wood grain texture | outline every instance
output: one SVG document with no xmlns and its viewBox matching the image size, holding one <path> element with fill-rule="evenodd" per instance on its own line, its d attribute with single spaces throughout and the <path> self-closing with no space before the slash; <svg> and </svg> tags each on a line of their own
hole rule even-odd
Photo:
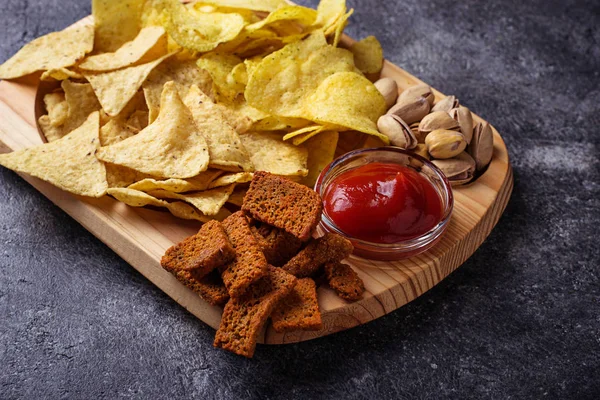
<svg viewBox="0 0 600 400">
<path fill-rule="evenodd" d="M 455 204 L 450 225 L 439 243 L 427 252 L 406 260 L 390 262 L 372 261 L 352 256 L 348 261 L 365 282 L 366 292 L 361 301 L 349 303 L 337 297 L 331 289 L 322 286 L 318 290 L 319 303 L 322 311 L 324 327 L 321 331 L 279 334 L 269 327 L 265 330 L 263 342 L 269 344 L 282 344 L 307 340 L 344 330 L 370 321 L 393 311 L 418 297 L 441 281 L 465 261 L 482 243 L 494 227 L 508 203 L 513 184 L 512 171 L 506 147 L 499 133 L 494 128 L 494 157 L 486 172 L 473 183 L 454 190 Z M 180 283 L 160 266 L 159 260 L 167 248 L 198 230 L 199 223 L 179 220 L 164 212 L 129 207 L 110 198 L 92 199 L 72 195 L 38 179 L 22 174 L 23 178 L 112 249 L 147 278 L 194 315 L 215 329 L 219 326 L 222 309 L 210 305 Z M 39 83 L 39 74 L 14 81 L 0 81 L 0 153 L 34 146 L 42 143 L 36 124 L 36 95 Z M 386 62 L 382 75 L 394 78 L 401 90 L 422 82 L 391 63 Z M 89 23 L 91 19 L 87 18 L 79 23 Z M 436 99 L 444 96 L 436 91 Z M 345 38 L 347 45 L 352 40 Z M 477 122 L 482 120 L 475 116 Z"/>
</svg>

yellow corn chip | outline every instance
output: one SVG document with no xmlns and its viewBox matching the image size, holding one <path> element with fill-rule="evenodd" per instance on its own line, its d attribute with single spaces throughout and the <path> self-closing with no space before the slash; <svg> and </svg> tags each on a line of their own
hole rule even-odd
<svg viewBox="0 0 600 400">
<path fill-rule="evenodd" d="M 41 76 L 41 81 L 62 81 L 68 79 L 83 79 L 83 75 L 79 73 L 69 69 L 65 68 L 54 68 L 44 72 Z"/>
<path fill-rule="evenodd" d="M 149 178 L 138 181 L 128 186 L 128 188 L 146 192 L 157 190 L 164 190 L 177 193 L 181 193 L 195 191 L 202 191 L 208 189 L 210 184 L 223 173 L 223 171 L 210 169 L 192 178 L 184 179 L 172 179 L 160 180 Z"/>
<path fill-rule="evenodd" d="M 173 54 L 169 54 L 149 63 L 109 72 L 99 73 L 92 73 L 88 71 L 84 71 L 84 75 L 93 87 L 103 109 L 109 116 L 117 116 L 138 91 L 150 73 L 164 60 Z"/>
<path fill-rule="evenodd" d="M 117 143 L 130 137 L 137 133 L 127 127 L 126 123 L 120 119 L 110 119 L 100 130 L 100 142 L 101 146 L 108 146 Z"/>
<path fill-rule="evenodd" d="M 224 116 L 211 100 L 194 85 L 191 88 L 185 99 L 185 103 L 191 112 L 197 127 L 207 141 L 210 158 L 210 167 L 236 171 L 253 171 L 254 169 L 248 154 L 237 133 L 227 122 Z"/>
<path fill-rule="evenodd" d="M 368 36 L 367 38 L 355 43 L 350 47 L 350 51 L 354 54 L 354 59 L 356 67 L 365 74 L 379 74 L 383 66 L 383 50 L 378 40 L 373 36 Z"/>
<path fill-rule="evenodd" d="M 44 95 L 44 100 L 45 106 L 48 113 L 49 122 L 53 126 L 60 126 L 67 120 L 69 107 L 63 92 L 55 92 Z"/>
<path fill-rule="evenodd" d="M 196 84 L 206 95 L 211 96 L 212 90 L 212 80 L 209 73 L 202 69 L 198 68 L 195 61 L 181 61 L 173 57 L 166 60 L 151 73 L 143 85 L 144 93 L 149 111 L 149 123 L 153 122 L 159 114 L 161 94 L 165 83 L 171 81 L 175 83 L 181 98 L 185 98 L 191 86 Z"/>
<path fill-rule="evenodd" d="M 251 181 L 253 177 L 253 173 L 249 172 L 239 172 L 241 173 L 229 174 L 223 175 L 216 179 L 210 183 L 209 188 L 213 188 L 225 186 L 235 183 L 246 183 Z"/>
<path fill-rule="evenodd" d="M 173 199 L 182 200 L 192 205 L 205 215 L 211 216 L 217 214 L 223 206 L 233 191 L 235 185 L 234 184 L 227 186 L 198 192 L 182 194 L 163 190 L 152 191 L 148 194 L 160 199 Z"/>
<path fill-rule="evenodd" d="M 126 128 L 137 133 L 142 130 L 148 126 L 148 122 L 149 114 L 147 111 L 135 110 L 129 117 L 126 122 Z"/>
<path fill-rule="evenodd" d="M 94 18 L 95 28 L 95 35 L 94 48 L 95 52 L 114 52 L 127 42 L 133 40 L 137 35 L 141 27 L 141 17 L 145 0 L 92 0 L 92 14 Z"/>
<path fill-rule="evenodd" d="M 307 176 L 303 178 L 302 183 L 312 188 L 315 184 L 318 177 L 321 172 L 327 165 L 333 161 L 339 137 L 339 133 L 335 131 L 326 131 L 315 136 L 306 141 L 303 145 L 308 151 L 308 168 L 309 172 Z"/>
<path fill-rule="evenodd" d="M 67 104 L 67 117 L 62 125 L 55 126 L 52 122 L 52 117 L 48 115 L 41 116 L 38 122 L 48 142 L 52 142 L 61 138 L 84 123 L 92 112 L 100 110 L 101 107 L 90 84 L 80 84 L 66 80 L 62 82 L 61 86 L 64 91 Z"/>
<path fill-rule="evenodd" d="M 66 136 L 54 142 L 15 152 L 0 155 L 0 164 L 10 169 L 36 177 L 48 182 L 66 191 L 83 196 L 100 197 L 106 193 L 107 187 L 106 174 L 104 165 L 96 159 L 94 153 L 99 147 L 99 112 L 91 114 L 84 124 Z"/>
<path fill-rule="evenodd" d="M 12 79 L 24 76 L 37 71 L 59 69 L 69 67 L 74 65 L 92 50 L 94 37 L 93 27 L 89 26 L 80 26 L 75 28 L 68 28 L 63 31 L 51 33 L 36 39 L 27 44 L 12 57 L 0 66 L 0 79 Z"/>
<path fill-rule="evenodd" d="M 259 132 L 253 132 L 241 136 L 242 142 L 250 154 L 251 160 L 257 171 L 266 171 L 277 175 L 288 176 L 305 176 L 308 174 L 307 163 L 308 154 L 306 149 L 283 142 L 280 135 L 276 133 Z"/>
<path fill-rule="evenodd" d="M 127 187 L 133 183 L 147 179 L 154 179 L 155 177 L 140 172 L 127 167 L 110 163 L 105 163 L 106 171 L 106 176 L 109 188 L 122 188 Z"/>
<path fill-rule="evenodd" d="M 150 175 L 175 178 L 187 178 L 195 176 L 207 169 L 209 160 L 208 147 L 206 141 L 197 128 L 190 112 L 180 99 L 175 84 L 169 81 L 164 87 L 161 103 L 162 105 L 160 113 L 156 121 L 136 135 L 110 146 L 100 148 L 97 153 L 97 157 L 103 161 L 125 166 Z"/>
<path fill-rule="evenodd" d="M 337 72 L 324 80 L 306 102 L 305 114 L 310 115 L 310 119 L 323 125 L 332 124 L 376 136 L 388 143 L 388 138 L 377 131 L 376 120 L 385 113 L 386 107 L 384 98 L 371 82 L 359 74 L 352 72 Z"/>
<path fill-rule="evenodd" d="M 126 43 L 113 53 L 106 53 L 90 56 L 79 65 L 80 69 L 92 71 L 109 71 L 123 68 L 134 65 L 144 64 L 157 59 L 167 54 L 167 36 L 163 27 L 151 26 L 142 29 L 134 40 Z"/>
</svg>

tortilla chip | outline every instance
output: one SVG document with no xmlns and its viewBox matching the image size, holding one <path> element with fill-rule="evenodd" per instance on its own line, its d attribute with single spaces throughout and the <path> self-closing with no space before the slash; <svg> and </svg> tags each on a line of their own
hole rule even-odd
<svg viewBox="0 0 600 400">
<path fill-rule="evenodd" d="M 84 76 L 91 84 L 101 104 L 103 109 L 109 116 L 117 116 L 138 91 L 148 76 L 158 65 L 173 54 L 168 54 L 154 61 L 144 64 L 114 71 L 101 73 L 92 73 L 88 71 L 84 71 Z"/>
<path fill-rule="evenodd" d="M 241 173 L 229 174 L 223 175 L 216 179 L 210 183 L 209 188 L 213 188 L 225 186 L 235 183 L 246 183 L 251 181 L 253 177 L 253 173 L 249 172 L 239 172 Z"/>
<path fill-rule="evenodd" d="M 233 191 L 235 186 L 234 184 L 227 186 L 199 192 L 181 194 L 163 190 L 152 191 L 148 194 L 160 199 L 175 199 L 182 200 L 193 205 L 204 214 L 209 216 L 216 215 L 223 206 Z"/>
<path fill-rule="evenodd" d="M 132 114 L 130 115 L 126 122 L 126 127 L 131 130 L 137 133 L 147 127 L 148 125 L 149 114 L 148 111 L 137 110 Z"/>
<path fill-rule="evenodd" d="M 383 67 L 383 50 L 378 40 L 373 36 L 368 36 L 367 38 L 355 43 L 350 47 L 350 51 L 354 54 L 354 59 L 356 67 L 365 74 L 379 74 Z"/>
<path fill-rule="evenodd" d="M 65 97 L 65 92 L 55 92 L 44 95 L 44 102 L 48 115 L 49 121 L 51 125 L 56 127 L 61 125 L 67 120 L 69 107 Z"/>
<path fill-rule="evenodd" d="M 181 61 L 173 57 L 166 60 L 151 73 L 143 85 L 143 89 L 149 111 L 149 123 L 154 122 L 158 115 L 160 110 L 160 100 L 164 85 L 170 81 L 174 82 L 182 99 L 186 96 L 189 90 L 192 85 L 197 85 L 203 93 L 211 97 L 212 89 L 212 79 L 210 75 L 207 71 L 198 68 L 195 61 Z"/>
<path fill-rule="evenodd" d="M 186 179 L 176 179 L 172 178 L 164 180 L 159 180 L 151 178 L 144 179 L 131 184 L 128 188 L 132 189 L 147 192 L 158 190 L 165 190 L 170 192 L 179 193 L 195 191 L 202 191 L 208 189 L 211 182 L 213 182 L 223 171 L 210 169 L 203 172 L 195 177 Z"/>
<path fill-rule="evenodd" d="M 106 175 L 109 188 L 122 188 L 127 187 L 133 183 L 147 179 L 155 179 L 151 176 L 140 172 L 127 167 L 110 163 L 105 163 L 106 171 Z"/>
<path fill-rule="evenodd" d="M 108 71 L 120 69 L 130 66 L 144 64 L 157 59 L 167 54 L 167 36 L 163 27 L 150 26 L 142 29 L 134 40 L 126 43 L 113 53 L 106 53 L 90 56 L 79 65 L 79 68 L 90 71 Z"/>
<path fill-rule="evenodd" d="M 125 166 L 150 175 L 156 176 L 178 178 L 190 178 L 207 169 L 209 160 L 208 147 L 206 141 L 197 128 L 190 112 L 180 99 L 174 83 L 170 82 L 165 85 L 161 102 L 163 106 L 156 121 L 136 135 L 113 145 L 100 148 L 97 153 L 97 157 L 103 161 Z"/>
<path fill-rule="evenodd" d="M 84 124 L 66 136 L 54 142 L 15 152 L 0 155 L 0 164 L 10 169 L 33 176 L 48 182 L 61 189 L 78 195 L 94 197 L 101 197 L 106 193 L 107 185 L 105 167 L 94 155 L 95 151 L 99 148 L 99 112 L 91 114 Z"/>
<path fill-rule="evenodd" d="M 126 123 L 118 119 L 112 119 L 100 129 L 100 140 L 101 146 L 108 146 L 117 143 L 130 137 L 137 133 L 127 127 Z"/>
<path fill-rule="evenodd" d="M 48 70 L 43 73 L 40 78 L 43 81 L 62 81 L 68 79 L 84 79 L 83 75 L 79 73 L 69 69 L 65 68 L 55 68 Z"/>
<path fill-rule="evenodd" d="M 101 107 L 90 84 L 84 84 L 76 83 L 66 80 L 62 82 L 61 86 L 64 91 L 68 110 L 67 118 L 62 125 L 55 126 L 52 122 L 52 117 L 48 115 L 41 116 L 38 122 L 48 142 L 52 142 L 61 138 L 83 124 L 92 112 L 100 110 Z"/>
<path fill-rule="evenodd" d="M 307 176 L 302 179 L 301 183 L 312 188 L 315 184 L 318 177 L 322 170 L 333 161 L 339 137 L 339 133 L 335 131 L 325 131 L 311 138 L 304 143 L 303 147 L 307 149 L 308 153 L 308 168 L 309 172 Z"/>
<path fill-rule="evenodd" d="M 194 85 L 191 88 L 185 99 L 185 103 L 191 112 L 198 129 L 206 139 L 210 156 L 210 167 L 237 171 L 241 170 L 246 171 L 253 171 L 254 169 L 249 156 L 236 131 L 228 124 L 220 110 L 211 100 Z"/>
<path fill-rule="evenodd" d="M 12 79 L 24 76 L 37 71 L 59 69 L 69 67 L 74 65 L 92 50 L 94 37 L 93 27 L 89 26 L 81 26 L 73 28 L 71 27 L 59 32 L 54 32 L 38 38 L 27 44 L 16 53 L 15 55 L 0 66 L 0 79 Z"/>
<path fill-rule="evenodd" d="M 92 14 L 94 18 L 95 28 L 95 33 L 94 48 L 95 52 L 114 52 L 126 43 L 134 39 L 137 35 L 141 27 L 141 17 L 145 0 L 92 0 Z"/>
<path fill-rule="evenodd" d="M 262 133 L 255 132 L 241 136 L 242 142 L 250 154 L 251 160 L 255 167 L 256 171 L 266 171 L 277 175 L 286 176 L 306 176 L 308 173 L 307 164 L 308 154 L 306 149 L 283 142 L 280 135 L 276 133 L 260 132 Z"/>
</svg>

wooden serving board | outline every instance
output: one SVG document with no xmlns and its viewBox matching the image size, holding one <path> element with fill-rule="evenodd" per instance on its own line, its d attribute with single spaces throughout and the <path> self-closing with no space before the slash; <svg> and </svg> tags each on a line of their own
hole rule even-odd
<svg viewBox="0 0 600 400">
<path fill-rule="evenodd" d="M 303 341 L 334 333 L 368 322 L 393 311 L 418 297 L 441 281 L 472 255 L 490 233 L 506 207 L 513 187 L 512 171 L 506 147 L 498 132 L 494 128 L 494 157 L 486 172 L 473 183 L 454 190 L 454 211 L 449 227 L 439 243 L 427 252 L 406 260 L 393 262 L 373 261 L 353 256 L 348 260 L 365 283 L 366 292 L 362 300 L 351 304 L 341 299 L 325 286 L 318 289 L 319 304 L 322 312 L 324 328 L 316 332 L 296 332 L 280 334 L 267 326 L 262 342 L 269 344 L 279 344 Z M 160 259 L 166 249 L 198 231 L 200 223 L 177 219 L 168 213 L 127 206 L 107 196 L 98 200 L 72 195 L 38 179 L 22 174 L 23 178 L 107 245 L 147 278 L 194 315 L 215 329 L 219 326 L 222 309 L 211 305 L 180 283 L 160 266 Z M 0 81 L 0 152 L 9 152 L 42 144 L 36 123 L 36 95 L 40 81 L 38 75 L 14 81 Z M 401 90 L 422 82 L 397 66 L 386 61 L 382 75 L 396 80 Z M 79 23 L 91 23 L 89 18 Z M 436 92 L 437 100 L 444 96 Z M 482 121 L 476 115 L 476 122 Z"/>
</svg>

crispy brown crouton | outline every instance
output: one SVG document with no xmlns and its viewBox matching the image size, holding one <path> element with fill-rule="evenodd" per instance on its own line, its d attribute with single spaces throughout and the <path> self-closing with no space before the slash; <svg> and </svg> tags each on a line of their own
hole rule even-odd
<svg viewBox="0 0 600 400">
<path fill-rule="evenodd" d="M 217 267 L 224 265 L 232 261 L 235 257 L 235 252 L 229 241 L 224 229 L 218 221 L 213 220 L 204 224 L 197 234 L 189 237 L 168 249 L 161 260 L 161 265 L 166 269 L 170 271 L 179 270 L 195 270 L 195 277 L 201 277 L 207 274 Z"/>
<path fill-rule="evenodd" d="M 271 316 L 273 324 L 273 328 L 278 332 L 285 332 L 297 330 L 320 330 L 323 326 L 317 298 L 316 284 L 310 277 L 298 280 L 291 292 L 283 299 L 275 309 Z"/>
<path fill-rule="evenodd" d="M 281 268 L 297 277 L 301 278 L 310 276 L 314 273 L 323 265 L 328 262 L 339 261 L 349 256 L 353 252 L 353 247 L 350 241 L 337 234 L 327 232 L 324 236 L 312 241 L 302 250 Z"/>
<path fill-rule="evenodd" d="M 173 274 L 179 281 L 192 290 L 209 303 L 213 305 L 220 306 L 226 303 L 229 297 L 228 293 L 217 271 L 214 271 L 204 276 L 197 279 L 193 276 L 195 271 L 178 270 L 180 271 L 172 271 Z"/>
<path fill-rule="evenodd" d="M 254 172 L 254 177 L 244 199 L 242 210 L 249 214 L 255 219 L 284 230 L 289 233 L 304 241 L 309 239 L 320 220 L 323 207 L 322 200 L 318 194 L 307 187 L 284 178 L 262 171 Z"/>
<path fill-rule="evenodd" d="M 252 285 L 242 298 L 231 298 L 225 307 L 219 328 L 216 333 L 214 345 L 235 353 L 249 358 L 253 356 L 259 334 L 272 311 L 283 298 L 287 296 L 296 282 L 296 278 L 279 268 L 268 266 L 268 274 Z"/>
<path fill-rule="evenodd" d="M 355 301 L 361 298 L 365 290 L 363 282 L 354 270 L 349 265 L 338 262 L 332 262 L 325 265 L 324 269 L 329 286 L 342 298 L 349 301 Z"/>
<path fill-rule="evenodd" d="M 221 267 L 223 281 L 231 297 L 241 297 L 249 286 L 256 281 L 267 274 L 267 266 L 268 264 L 253 235 L 248 224 L 246 217 L 242 211 L 238 211 L 225 219 L 222 224 L 235 251 L 236 257 L 231 263 Z"/>
<path fill-rule="evenodd" d="M 298 238 L 282 230 L 262 223 L 256 226 L 251 226 L 251 229 L 268 263 L 275 266 L 282 266 L 294 256 L 301 247 L 302 243 Z"/>
</svg>

